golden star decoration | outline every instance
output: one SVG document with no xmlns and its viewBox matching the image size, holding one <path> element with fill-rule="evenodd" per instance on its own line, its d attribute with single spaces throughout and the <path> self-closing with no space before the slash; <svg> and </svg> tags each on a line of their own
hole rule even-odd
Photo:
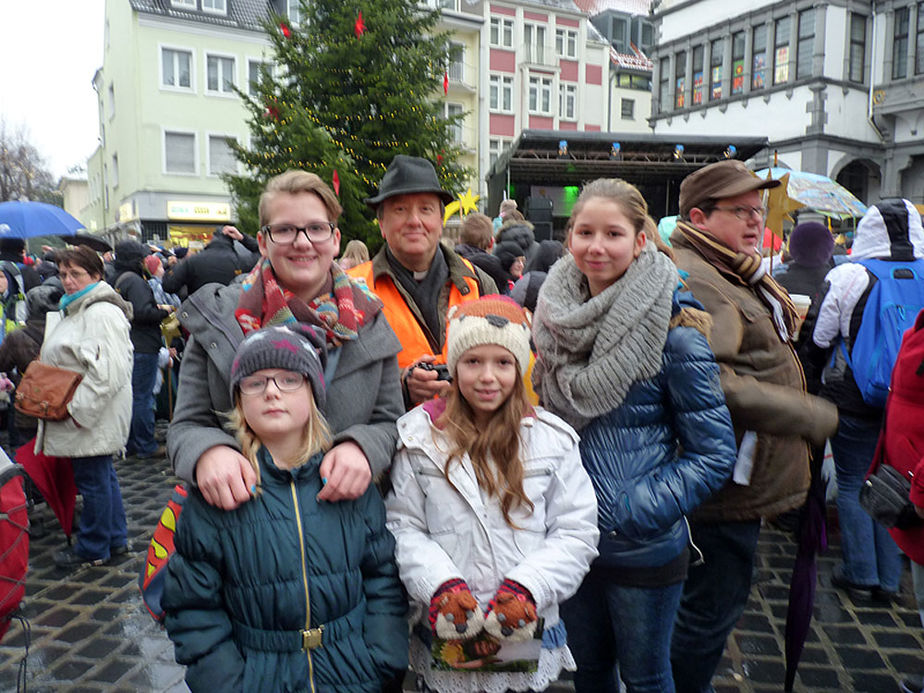
<svg viewBox="0 0 924 693">
<path fill-rule="evenodd" d="M 443 224 L 445 225 L 448 221 L 454 214 L 460 210 L 460 203 L 458 200 L 454 200 L 446 205 L 445 209 L 444 216 Z"/>
<path fill-rule="evenodd" d="M 464 216 L 471 212 L 477 212 L 477 203 L 480 198 L 480 195 L 473 195 L 470 187 L 465 194 L 459 196 L 459 200 L 461 208 L 460 214 Z"/>
<path fill-rule="evenodd" d="M 776 237 L 783 238 L 783 222 L 786 218 L 793 223 L 791 213 L 805 206 L 788 195 L 789 172 L 779 179 L 781 183 L 778 187 L 769 189 L 767 193 L 767 215 L 765 224 Z M 768 170 L 767 178 L 771 180 L 771 174 Z"/>
</svg>

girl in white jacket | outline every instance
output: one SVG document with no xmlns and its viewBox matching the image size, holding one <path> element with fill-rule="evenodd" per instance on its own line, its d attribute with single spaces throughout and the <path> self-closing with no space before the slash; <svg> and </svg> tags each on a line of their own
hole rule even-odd
<svg viewBox="0 0 924 693">
<path fill-rule="evenodd" d="M 448 396 L 424 403 L 398 420 L 399 448 L 391 474 L 393 490 L 387 498 L 388 526 L 397 541 L 396 555 L 403 582 L 416 609 L 410 651 L 412 667 L 423 680 L 423 690 L 456 693 L 543 690 L 563 669 L 575 669 L 557 606 L 576 591 L 597 552 L 597 509 L 594 491 L 579 458 L 577 433 L 561 419 L 528 403 L 522 378 L 530 359 L 529 322 L 522 308 L 506 297 L 490 296 L 456 306 L 449 314 L 447 365 L 454 378 Z M 542 638 L 535 671 L 491 671 L 490 667 L 446 669 L 455 652 L 463 652 L 465 640 L 480 654 L 493 654 L 496 647 L 538 639 Z M 438 664 L 430 652 L 434 638 L 455 643 L 443 651 Z"/>
</svg>

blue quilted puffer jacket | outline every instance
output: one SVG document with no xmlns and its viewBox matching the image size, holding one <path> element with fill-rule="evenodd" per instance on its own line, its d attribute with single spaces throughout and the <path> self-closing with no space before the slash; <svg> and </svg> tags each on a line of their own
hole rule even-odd
<svg viewBox="0 0 924 693">
<path fill-rule="evenodd" d="M 657 567 L 678 557 L 689 541 L 689 532 L 684 517 L 729 480 L 736 458 L 735 435 L 719 379 L 719 369 L 702 329 L 705 315 L 691 295 L 677 292 L 674 297 L 672 325 L 663 352 L 661 370 L 655 377 L 632 384 L 621 406 L 597 418 L 581 431 L 580 449 L 584 466 L 591 477 L 598 499 L 598 521 L 601 533 L 598 566 Z"/>
</svg>

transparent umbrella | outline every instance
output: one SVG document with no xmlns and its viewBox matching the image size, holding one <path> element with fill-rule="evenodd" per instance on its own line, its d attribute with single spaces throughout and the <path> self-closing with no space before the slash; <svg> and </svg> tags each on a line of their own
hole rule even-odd
<svg viewBox="0 0 924 693">
<path fill-rule="evenodd" d="M 789 179 L 787 190 L 788 196 L 816 211 L 829 216 L 839 218 L 851 218 L 862 217 L 868 208 L 848 190 L 828 177 L 821 175 L 776 167 L 757 171 L 756 176 L 767 179 L 768 169 L 773 179 L 778 179 L 788 173 Z"/>
</svg>

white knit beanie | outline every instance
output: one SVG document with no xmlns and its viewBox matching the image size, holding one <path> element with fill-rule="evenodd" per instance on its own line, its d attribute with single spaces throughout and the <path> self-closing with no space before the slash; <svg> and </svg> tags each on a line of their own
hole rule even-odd
<svg viewBox="0 0 924 693">
<path fill-rule="evenodd" d="M 515 356 L 521 376 L 527 370 L 531 354 L 530 345 L 530 322 L 524 310 L 514 301 L 507 296 L 491 295 L 455 306 L 449 311 L 448 346 L 447 366 L 454 376 L 457 363 L 462 354 L 469 349 L 486 344 L 498 345 L 507 349 Z"/>
</svg>

